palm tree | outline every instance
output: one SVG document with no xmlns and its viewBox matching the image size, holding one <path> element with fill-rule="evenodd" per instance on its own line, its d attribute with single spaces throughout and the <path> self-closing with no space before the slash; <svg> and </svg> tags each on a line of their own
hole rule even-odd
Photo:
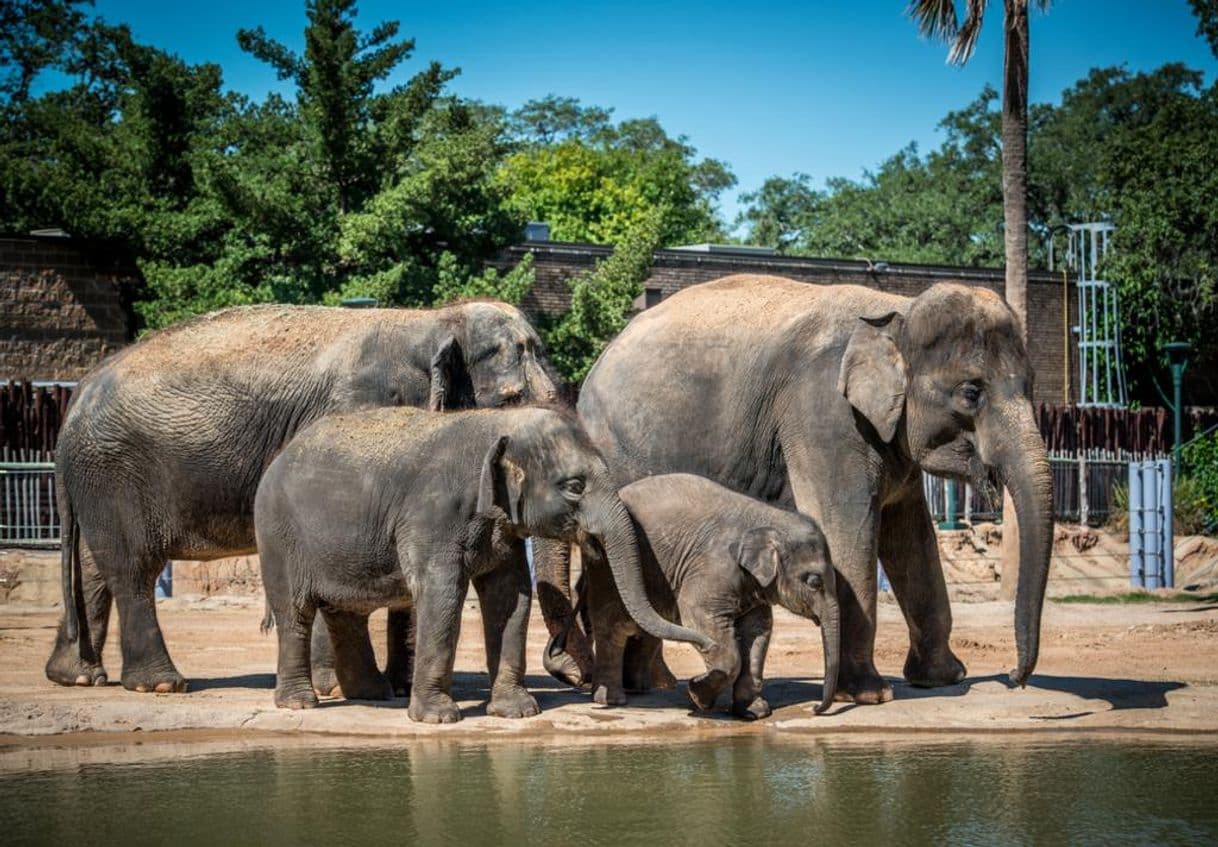
<svg viewBox="0 0 1218 847">
<path fill-rule="evenodd" d="M 1027 154 L 1029 39 L 1028 12 L 1029 0 L 1004 0 L 1004 69 L 1001 130 L 1005 260 L 1005 297 L 1017 317 L 1025 343 L 1027 338 Z M 955 0 L 911 0 L 908 10 L 924 36 L 950 43 L 948 62 L 963 65 L 973 55 L 989 0 L 967 0 L 964 21 L 958 18 Z M 1002 588 L 1004 597 L 1013 597 L 1018 576 L 1017 544 L 1004 544 L 1002 555 Z M 1018 527 L 1010 495 L 1006 492 L 1003 506 L 1005 538 L 1018 538 Z M 1047 11 L 1052 0 L 1030 0 L 1042 11 Z"/>
<path fill-rule="evenodd" d="M 1029 1 L 1046 12 L 1052 0 L 1004 0 L 1004 72 L 1002 106 L 1002 169 L 1006 271 L 1005 276 L 1005 296 L 1019 320 L 1026 340 L 1027 240 L 1027 150 L 1029 39 L 1028 14 Z M 989 2 L 985 0 L 966 0 L 965 18 L 960 22 L 954 0 L 911 0 L 908 10 L 924 36 L 950 43 L 948 62 L 955 64 L 965 64 L 973 54 Z"/>
</svg>

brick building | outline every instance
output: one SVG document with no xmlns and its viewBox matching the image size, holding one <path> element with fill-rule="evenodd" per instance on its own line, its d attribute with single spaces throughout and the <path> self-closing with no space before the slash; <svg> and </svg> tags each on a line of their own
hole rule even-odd
<svg viewBox="0 0 1218 847">
<path fill-rule="evenodd" d="M 59 234 L 0 237 L 0 380 L 76 381 L 102 359 L 131 341 L 133 323 L 128 301 L 139 278 L 138 271 L 101 247 Z"/>
<path fill-rule="evenodd" d="M 735 273 L 755 273 L 782 276 L 815 284 L 857 284 L 912 297 L 940 280 L 985 286 L 1001 294 L 1005 285 L 1003 269 L 969 268 L 781 256 L 765 249 L 702 245 L 697 247 L 659 250 L 638 306 L 643 309 L 687 286 Z M 1072 402 L 1077 399 L 1077 348 L 1070 328 L 1076 320 L 1077 300 L 1074 283 L 1064 284 L 1061 274 L 1034 271 L 1029 274 L 1028 310 L 1029 347 L 1035 374 L 1034 401 L 1055 403 Z M 587 270 L 611 253 L 611 247 L 551 242 L 530 242 L 510 248 L 496 264 L 501 267 L 513 267 L 527 252 L 533 255 L 536 282 L 521 305 L 528 314 L 560 315 L 569 305 L 568 279 Z"/>
</svg>

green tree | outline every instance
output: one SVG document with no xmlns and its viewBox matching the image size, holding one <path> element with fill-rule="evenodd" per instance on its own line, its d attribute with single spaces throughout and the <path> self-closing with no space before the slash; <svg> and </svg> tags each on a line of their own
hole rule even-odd
<svg viewBox="0 0 1218 847">
<path fill-rule="evenodd" d="M 1191 6 L 1198 19 L 1197 35 L 1202 37 L 1206 40 L 1215 56 L 1218 57 L 1218 0 L 1189 0 Z"/>
<path fill-rule="evenodd" d="M 641 294 L 652 265 L 654 251 L 659 246 L 663 223 L 668 211 L 660 206 L 647 211 L 616 246 L 610 257 L 598 262 L 593 269 L 569 281 L 572 305 L 558 320 L 540 326 L 547 347 L 549 359 L 566 379 L 574 383 L 582 381 L 608 342 L 624 328 L 634 308 L 634 302 Z"/>
<path fill-rule="evenodd" d="M 551 97 L 530 103 L 508 116 L 508 122 L 519 149 L 507 158 L 499 172 L 498 181 L 508 195 L 507 206 L 521 217 L 549 222 L 555 240 L 616 244 L 644 223 L 656 206 L 670 210 L 661 227 L 661 245 L 724 239 L 724 228 L 715 211 L 719 195 L 736 183 L 726 165 L 713 159 L 697 159 L 695 149 L 683 138 L 671 138 L 654 118 L 611 123 L 609 110 L 582 107 L 572 99 Z"/>
</svg>

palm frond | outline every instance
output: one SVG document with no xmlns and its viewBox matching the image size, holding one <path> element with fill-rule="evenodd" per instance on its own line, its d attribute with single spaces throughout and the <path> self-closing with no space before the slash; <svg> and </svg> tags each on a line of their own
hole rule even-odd
<svg viewBox="0 0 1218 847">
<path fill-rule="evenodd" d="M 959 26 L 954 0 L 911 0 L 907 8 L 907 14 L 914 20 L 922 36 L 938 41 L 949 42 L 956 38 Z"/>
<path fill-rule="evenodd" d="M 975 49 L 988 3 L 988 0 L 967 0 L 966 7 L 966 16 L 957 33 L 948 55 L 948 63 L 962 65 L 968 61 Z"/>
</svg>

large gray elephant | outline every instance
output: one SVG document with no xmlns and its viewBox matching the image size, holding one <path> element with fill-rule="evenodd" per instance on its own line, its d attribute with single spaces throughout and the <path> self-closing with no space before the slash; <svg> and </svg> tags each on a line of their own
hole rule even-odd
<svg viewBox="0 0 1218 847">
<path fill-rule="evenodd" d="M 838 672 L 839 620 L 835 573 L 823 534 L 808 516 L 767 505 L 691 473 L 648 476 L 620 489 L 618 493 L 636 525 L 643 577 L 653 606 L 663 615 L 710 637 L 715 646 L 702 655 L 707 671 L 689 681 L 688 694 L 697 709 L 711 710 L 722 692 L 730 687 L 732 714 L 751 721 L 772 714 L 763 694 L 764 667 L 773 625 L 771 606 L 778 604 L 821 625 L 825 671 L 822 703 L 815 710 L 822 714 L 834 699 Z M 583 571 L 578 606 L 586 609 L 596 649 L 592 691 L 594 701 L 603 705 L 625 704 L 623 660 L 630 640 L 643 634 L 624 608 L 602 563 L 603 553 L 594 539 L 581 545 Z M 560 633 L 546 649 L 547 659 L 563 642 Z"/>
<path fill-rule="evenodd" d="M 631 519 L 610 482 L 606 466 L 570 413 L 534 408 L 451 412 L 440 415 L 413 409 L 382 409 L 325 418 L 300 433 L 270 466 L 257 490 L 255 513 L 263 579 L 280 637 L 276 705 L 308 709 L 318 703 L 310 676 L 310 632 L 319 609 L 332 635 L 340 684 L 347 697 L 389 699 L 394 688 L 377 670 L 368 634 L 367 617 L 376 607 L 415 608 L 417 632 L 409 714 L 416 721 L 451 724 L 460 718 L 450 690 L 461 612 L 470 581 L 478 593 L 484 624 L 487 663 L 492 682 L 489 713 L 506 717 L 536 715 L 539 707 L 523 686 L 531 585 L 522 541 L 528 535 L 575 541 L 587 538 L 605 551 L 614 582 L 631 617 L 655 637 L 688 641 L 709 650 L 710 639 L 662 619 L 649 604 L 639 567 L 637 543 Z"/>
<path fill-rule="evenodd" d="M 916 686 L 944 686 L 962 680 L 966 669 L 950 649 L 951 613 L 933 526 L 923 493 L 921 471 L 986 485 L 992 471 L 1010 491 L 1018 515 L 1020 567 L 1014 618 L 1018 659 L 1010 678 L 1022 686 L 1036 666 L 1040 621 L 1052 542 L 1051 473 L 1028 398 L 1032 376 L 1014 314 L 999 296 L 986 289 L 939 283 L 912 299 L 857 286 L 818 286 L 775 277 L 738 275 L 690 287 L 640 315 L 607 347 L 583 385 L 578 407 L 581 420 L 623 485 L 647 474 L 691 472 L 815 518 L 826 535 L 837 572 L 842 621 L 842 656 L 837 696 L 868 704 L 891 699 L 891 689 L 873 665 L 879 555 L 909 627 L 910 645 L 903 673 Z M 547 544 L 538 554 L 538 596 L 552 632 L 561 631 L 568 616 L 569 551 Z M 575 640 L 561 660 L 585 678 L 590 669 L 587 647 Z"/>
<path fill-rule="evenodd" d="M 543 363 L 537 335 L 519 310 L 498 302 L 472 302 L 430 311 L 282 306 L 237 307 L 196 318 L 153 334 L 105 361 L 81 382 L 59 435 L 55 484 L 64 536 L 62 563 L 66 611 L 45 674 L 62 685 L 101 684 L 108 678 L 101 661 L 112 599 L 119 605 L 123 685 L 133 691 L 183 692 L 187 685 L 168 655 L 156 617 L 153 585 L 168 558 L 211 559 L 255 552 L 253 508 L 257 483 L 275 455 L 301 428 L 326 414 L 365 407 L 405 405 L 438 409 L 552 399 L 556 388 Z M 400 677 L 410 665 L 407 649 L 390 652 L 390 672 Z M 410 621 L 396 615 L 390 628 L 401 642 Z"/>
</svg>

